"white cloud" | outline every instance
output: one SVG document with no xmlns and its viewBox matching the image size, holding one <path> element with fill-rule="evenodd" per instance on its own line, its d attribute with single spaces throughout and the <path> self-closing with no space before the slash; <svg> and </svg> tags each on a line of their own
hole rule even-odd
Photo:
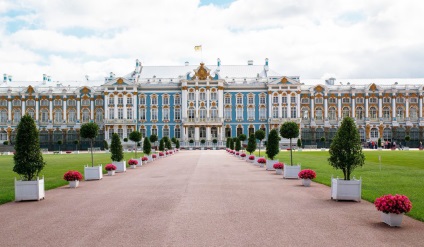
<svg viewBox="0 0 424 247">
<path fill-rule="evenodd" d="M 251 58 L 258 64 L 263 64 L 266 57 L 270 59 L 271 68 L 281 74 L 298 75 L 304 78 L 319 78 L 325 75 L 335 75 L 346 78 L 375 77 L 424 77 L 424 72 L 420 67 L 424 62 L 424 54 L 419 47 L 424 47 L 423 17 L 424 3 L 418 0 L 397 1 L 393 0 L 351 1 L 320 0 L 316 1 L 238 0 L 230 4 L 227 8 L 217 7 L 213 5 L 199 6 L 199 0 L 168 1 L 164 0 L 148 1 L 127 0 L 99 1 L 95 0 L 55 1 L 22 0 L 0 2 L 0 9 L 6 9 L 5 13 L 15 12 L 13 16 L 0 18 L 0 36 L 0 73 L 13 74 L 16 80 L 38 80 L 43 73 L 48 73 L 58 80 L 80 80 L 86 73 L 93 79 L 102 79 L 111 71 L 118 75 L 129 73 L 134 68 L 134 61 L 137 57 L 146 65 L 177 65 L 189 60 L 191 64 L 200 62 L 199 54 L 193 52 L 194 45 L 203 44 L 203 61 L 214 64 L 219 56 L 224 64 L 245 64 Z M 16 31 L 6 28 L 15 19 L 26 21 L 28 25 Z"/>
</svg>

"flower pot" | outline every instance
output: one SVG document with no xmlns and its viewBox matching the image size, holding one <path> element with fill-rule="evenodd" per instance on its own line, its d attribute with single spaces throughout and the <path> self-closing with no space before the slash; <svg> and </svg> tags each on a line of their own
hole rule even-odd
<svg viewBox="0 0 424 247">
<path fill-rule="evenodd" d="M 108 172 L 108 176 L 114 176 L 115 174 L 115 170 L 109 170 Z"/>
<path fill-rule="evenodd" d="M 142 158 L 138 158 L 134 160 L 138 160 L 136 161 L 138 162 L 137 167 L 141 167 L 143 164 L 142 160 L 140 159 Z"/>
<path fill-rule="evenodd" d="M 88 166 L 84 167 L 84 176 L 85 180 L 98 180 L 102 179 L 103 176 L 102 171 L 102 165 L 98 166 L 90 167 Z"/>
<path fill-rule="evenodd" d="M 44 177 L 40 180 L 37 176 L 37 180 L 33 181 L 28 181 L 16 180 L 16 177 L 15 180 L 15 201 L 36 200 L 40 200 L 45 198 Z"/>
<path fill-rule="evenodd" d="M 301 170 L 301 166 L 299 165 L 294 166 L 286 165 L 285 164 L 283 171 L 284 169 L 284 173 L 283 177 L 287 179 L 289 178 L 292 179 L 298 179 L 298 175 Z"/>
<path fill-rule="evenodd" d="M 138 166 L 136 165 L 130 165 L 131 170 L 132 169 L 134 169 Z"/>
<path fill-rule="evenodd" d="M 382 222 L 383 222 L 392 227 L 400 227 L 402 222 L 403 216 L 405 214 L 401 214 L 387 213 L 381 212 L 381 218 Z"/>
<path fill-rule="evenodd" d="M 72 188 L 77 188 L 79 185 L 79 180 L 74 180 L 76 181 L 69 181 L 69 187 Z"/>
<path fill-rule="evenodd" d="M 355 180 L 357 179 L 349 180 L 344 180 L 336 178 L 332 178 L 331 181 L 331 199 L 336 200 L 346 200 L 361 201 L 361 185 L 362 180 Z"/>
<path fill-rule="evenodd" d="M 279 160 L 267 160 L 266 163 L 266 170 L 273 171 L 275 170 L 273 166 L 275 166 L 273 165 L 279 162 Z"/>
<path fill-rule="evenodd" d="M 310 187 L 311 181 L 311 179 L 302 179 L 302 184 L 306 187 Z"/>
<path fill-rule="evenodd" d="M 275 169 L 277 175 L 282 175 L 283 169 Z"/>
<path fill-rule="evenodd" d="M 125 160 L 123 161 L 113 161 L 112 164 L 116 166 L 116 171 L 117 173 L 122 172 L 126 172 L 126 162 Z"/>
</svg>

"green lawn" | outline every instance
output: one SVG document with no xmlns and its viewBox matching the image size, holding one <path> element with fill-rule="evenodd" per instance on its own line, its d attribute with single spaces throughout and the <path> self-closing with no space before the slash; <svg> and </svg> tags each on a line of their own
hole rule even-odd
<svg viewBox="0 0 424 247">
<path fill-rule="evenodd" d="M 354 170 L 353 175 L 358 179 L 362 176 L 362 198 L 373 203 L 376 198 L 386 194 L 403 194 L 409 197 L 414 207 L 408 215 L 423 222 L 424 220 L 424 151 L 364 151 L 366 159 L 364 166 Z M 327 160 L 329 156 L 329 151 L 304 152 L 293 152 L 293 164 L 300 163 L 303 169 L 314 169 L 317 173 L 317 177 L 314 181 L 330 186 L 330 180 L 331 176 L 343 178 L 343 174 L 340 170 L 336 170 L 330 166 Z M 290 164 L 290 152 L 282 151 L 275 157 L 286 164 Z M 381 156 L 381 171 L 380 169 L 379 156 Z"/>
<path fill-rule="evenodd" d="M 54 154 L 42 155 L 47 164 L 41 172 L 41 176 L 45 175 L 45 188 L 46 190 L 62 186 L 69 183 L 63 179 L 64 173 L 69 170 L 76 170 L 84 174 L 84 165 L 88 164 L 91 165 L 91 155 L 86 153 L 82 154 L 72 154 L 52 155 Z M 0 156 L 0 204 L 15 200 L 14 199 L 14 176 L 19 180 L 19 175 L 13 172 L 14 163 L 12 154 L 7 156 Z M 110 153 L 94 153 L 94 165 L 103 164 L 103 168 L 106 164 L 111 163 Z M 133 157 L 134 153 L 124 153 L 125 161 Z M 140 157 L 141 152 L 137 152 L 137 156 Z"/>
</svg>

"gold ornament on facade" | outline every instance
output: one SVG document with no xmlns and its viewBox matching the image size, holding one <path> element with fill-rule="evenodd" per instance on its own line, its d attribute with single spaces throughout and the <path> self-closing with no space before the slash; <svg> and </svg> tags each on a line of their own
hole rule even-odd
<svg viewBox="0 0 424 247">
<path fill-rule="evenodd" d="M 377 90 L 377 86 L 373 83 L 372 85 L 371 83 L 371 87 L 370 85 L 369 90 L 374 92 L 375 91 Z"/>
<path fill-rule="evenodd" d="M 204 67 L 204 63 L 200 63 L 200 67 L 196 72 L 195 70 L 195 75 L 191 78 L 192 80 L 196 79 L 196 77 L 200 80 L 206 80 L 207 78 L 212 79 L 213 79 L 210 75 L 210 74 Z"/>
<path fill-rule="evenodd" d="M 284 76 L 281 80 L 282 85 L 283 84 L 287 84 L 288 83 L 288 79 L 285 77 Z"/>
<path fill-rule="evenodd" d="M 315 91 L 318 92 L 322 92 L 324 90 L 323 87 L 322 87 L 319 85 L 315 87 Z"/>
</svg>

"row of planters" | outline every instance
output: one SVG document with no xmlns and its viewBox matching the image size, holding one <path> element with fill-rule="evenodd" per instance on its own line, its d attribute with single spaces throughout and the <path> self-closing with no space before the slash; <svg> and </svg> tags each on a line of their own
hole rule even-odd
<svg viewBox="0 0 424 247">
<path fill-rule="evenodd" d="M 40 147 L 38 130 L 32 117 L 26 115 L 22 117 L 17 129 L 15 146 L 14 163 L 13 171 L 20 175 L 20 180 L 15 179 L 15 201 L 40 200 L 45 198 L 44 177 L 39 178 L 39 174 L 43 169 L 46 164 L 44 160 Z M 65 173 L 63 178 L 70 183 L 70 187 L 76 188 L 82 179 L 89 180 L 100 180 L 103 176 L 103 169 L 102 165 L 94 166 L 93 146 L 93 142 L 98 134 L 99 128 L 97 124 L 93 123 L 86 123 L 81 126 L 80 133 L 81 137 L 90 140 L 91 152 L 91 166 L 84 166 L 84 178 L 79 171 L 69 171 Z M 124 159 L 122 147 L 118 134 L 114 134 L 112 138 L 111 149 L 111 157 L 112 163 L 105 166 L 105 168 L 110 176 L 117 172 L 126 172 L 126 163 Z M 145 138 L 143 147 L 144 157 L 138 158 L 136 148 L 134 159 L 129 160 L 130 167 L 140 166 L 148 161 L 152 161 L 156 158 L 156 154 L 151 154 L 151 146 L 149 138 Z M 130 139 L 137 145 L 141 140 L 141 132 L 135 131 L 130 134 Z M 166 154 L 173 154 L 175 151 L 167 151 Z"/>
<path fill-rule="evenodd" d="M 342 122 L 340 127 L 334 138 L 329 150 L 330 156 L 328 159 L 330 165 L 337 169 L 343 170 L 344 179 L 335 178 L 331 177 L 331 199 L 338 201 L 340 200 L 349 201 L 361 201 L 362 179 L 351 179 L 354 169 L 363 166 L 365 159 L 362 149 L 359 133 L 352 118 L 346 117 Z M 293 166 L 292 151 L 290 148 L 290 165 L 285 165 L 278 160 L 274 160 L 275 156 L 279 153 L 279 137 L 276 129 L 270 131 L 266 147 L 266 152 L 268 159 L 260 156 L 260 148 L 258 158 L 251 154 L 255 151 L 255 148 L 247 150 L 251 155 L 247 155 L 228 148 L 227 152 L 233 155 L 238 155 L 239 157 L 260 167 L 266 166 L 266 170 L 276 170 L 276 173 L 287 179 L 302 179 L 302 184 L 308 188 L 311 184 L 311 180 L 315 179 L 317 175 L 315 171 L 308 169 L 302 170 L 300 165 Z M 412 204 L 406 195 L 385 195 L 376 199 L 374 203 L 378 211 L 381 211 L 381 221 L 391 226 L 400 226 L 401 224 L 403 215 L 412 209 Z M 292 138 L 297 138 L 299 134 L 299 129 L 297 124 L 293 122 L 286 122 L 281 126 L 280 131 L 281 136 L 290 140 L 290 147 Z M 249 139 L 253 138 L 260 139 L 252 134 Z"/>
</svg>

